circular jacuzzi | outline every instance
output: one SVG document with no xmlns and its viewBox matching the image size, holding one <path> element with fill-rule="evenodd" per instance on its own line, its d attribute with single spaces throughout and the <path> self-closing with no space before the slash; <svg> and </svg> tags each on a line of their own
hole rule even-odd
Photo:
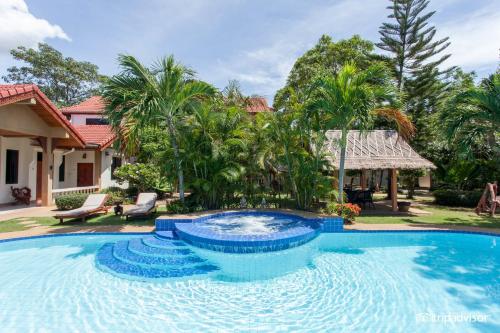
<svg viewBox="0 0 500 333">
<path fill-rule="evenodd" d="M 320 226 L 317 220 L 290 214 L 265 212 L 235 212 L 231 213 L 220 213 L 201 218 L 191 223 L 175 222 L 175 232 L 179 238 L 195 246 L 216 251 L 235 253 L 248 253 L 277 251 L 301 245 L 315 238 L 320 233 Z"/>
</svg>

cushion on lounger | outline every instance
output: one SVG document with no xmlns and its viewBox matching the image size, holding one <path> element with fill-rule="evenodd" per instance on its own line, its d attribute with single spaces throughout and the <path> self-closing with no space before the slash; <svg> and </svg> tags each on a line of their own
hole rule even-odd
<svg viewBox="0 0 500 333">
<path fill-rule="evenodd" d="M 136 205 L 133 206 L 128 209 L 127 210 L 125 214 L 126 215 L 140 214 L 144 214 L 148 212 L 155 207 L 157 197 L 157 193 L 140 193 L 138 197 Z"/>
<path fill-rule="evenodd" d="M 157 197 L 157 194 L 155 193 L 140 193 L 137 200 L 136 205 L 139 206 L 151 206 L 151 207 L 155 205 Z"/>
<path fill-rule="evenodd" d="M 90 194 L 82 206 L 83 207 L 90 207 L 94 206 L 98 207 L 104 204 L 107 195 L 105 194 Z"/>
</svg>

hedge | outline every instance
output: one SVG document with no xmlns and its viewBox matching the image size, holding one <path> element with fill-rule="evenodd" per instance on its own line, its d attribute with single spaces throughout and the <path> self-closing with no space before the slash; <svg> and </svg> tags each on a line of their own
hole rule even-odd
<svg viewBox="0 0 500 333">
<path fill-rule="evenodd" d="M 68 194 L 59 196 L 55 198 L 55 202 L 58 209 L 59 210 L 68 210 L 75 209 L 81 207 L 87 198 L 89 194 L 81 193 L 75 193 L 73 194 Z"/>
<path fill-rule="evenodd" d="M 435 199 L 435 203 L 441 205 L 449 206 L 466 207 L 475 207 L 478 203 L 483 192 L 482 190 L 467 191 L 463 191 L 446 189 L 440 189 L 433 192 Z"/>
<path fill-rule="evenodd" d="M 111 206 L 115 204 L 116 202 L 120 201 L 126 203 L 134 203 L 130 200 L 129 200 L 127 195 L 126 190 L 123 189 L 118 187 L 110 187 L 100 191 L 100 193 L 108 194 L 108 199 L 106 203 L 107 206 Z"/>
</svg>

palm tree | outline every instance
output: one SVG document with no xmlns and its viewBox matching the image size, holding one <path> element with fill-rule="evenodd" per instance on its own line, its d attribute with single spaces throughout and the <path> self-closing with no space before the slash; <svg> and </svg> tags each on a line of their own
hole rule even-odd
<svg viewBox="0 0 500 333">
<path fill-rule="evenodd" d="M 392 99 L 392 91 L 385 67 L 377 64 L 369 67 L 363 71 L 358 70 L 354 64 L 347 64 L 335 75 L 331 75 L 318 79 L 313 87 L 315 91 L 309 107 L 324 112 L 326 119 L 327 128 L 341 130 L 341 137 L 339 143 L 340 150 L 339 189 L 338 201 L 343 204 L 343 194 L 347 137 L 348 131 L 352 129 L 367 130 L 371 128 L 376 117 L 383 117 L 396 122 L 399 134 L 406 138 L 410 137 L 414 132 L 414 128 L 410 120 L 397 109 L 386 106 L 382 108 L 383 102 Z"/>
<path fill-rule="evenodd" d="M 248 115 L 243 111 L 235 107 L 224 108 L 219 111 L 214 111 L 214 106 L 207 103 L 186 120 L 186 127 L 189 128 L 184 138 L 186 150 L 186 171 L 191 175 L 189 184 L 198 203 L 203 207 L 207 209 L 221 208 L 224 199 L 232 196 L 237 190 L 241 190 L 241 179 L 245 173 L 243 162 L 249 159 L 247 154 L 250 134 L 247 128 L 249 124 Z"/>
<path fill-rule="evenodd" d="M 215 89 L 209 84 L 196 80 L 193 71 L 175 61 L 173 56 L 166 57 L 150 68 L 145 67 L 135 57 L 128 55 L 119 55 L 119 63 L 122 69 L 121 73 L 110 78 L 104 86 L 103 97 L 108 101 L 107 114 L 110 123 L 121 139 L 125 149 L 130 153 L 136 149 L 143 130 L 150 127 L 168 132 L 170 144 L 172 148 L 177 176 L 180 199 L 184 202 L 184 176 L 178 136 L 178 125 L 188 111 L 200 108 L 200 101 L 215 94 Z"/>
<path fill-rule="evenodd" d="M 227 106 L 235 106 L 239 107 L 244 108 L 249 105 L 249 98 L 244 95 L 241 90 L 241 86 L 237 80 L 230 80 L 228 84 L 222 91 L 222 97 L 223 103 Z"/>
<path fill-rule="evenodd" d="M 451 98 L 450 102 L 440 115 L 439 119 L 444 129 L 445 138 L 456 145 L 459 149 L 459 152 L 468 157 L 472 156 L 475 150 L 479 147 L 485 147 L 488 149 L 482 149 L 488 154 L 493 153 L 493 158 L 498 160 L 500 157 L 500 149 L 498 143 L 500 135 L 500 74 L 495 74 L 484 80 L 479 87 L 473 87 L 459 93 Z"/>
</svg>

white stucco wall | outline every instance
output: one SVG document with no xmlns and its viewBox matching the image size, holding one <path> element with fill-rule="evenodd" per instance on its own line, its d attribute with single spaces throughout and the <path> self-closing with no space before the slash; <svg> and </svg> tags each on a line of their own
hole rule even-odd
<svg viewBox="0 0 500 333">
<path fill-rule="evenodd" d="M 53 188 L 56 189 L 77 187 L 77 163 L 94 163 L 95 155 L 94 151 L 90 150 L 75 150 L 73 153 L 68 150 L 66 155 L 65 170 L 65 178 L 64 182 L 59 182 L 59 167 L 62 162 L 62 156 L 65 151 L 56 151 L 54 154 L 54 177 Z M 125 184 L 120 185 L 117 181 L 111 179 L 111 173 L 112 157 L 117 155 L 113 149 L 107 149 L 101 153 L 101 188 L 118 187 L 126 188 L 129 185 Z M 86 158 L 83 158 L 83 154 L 86 154 Z"/>
<path fill-rule="evenodd" d="M 102 159 L 101 164 L 102 168 L 101 179 L 101 188 L 116 187 L 127 188 L 128 184 L 125 183 L 120 185 L 118 182 L 112 179 L 111 175 L 112 157 L 114 156 L 118 156 L 113 149 L 107 149 L 101 153 Z M 122 160 L 122 165 L 124 164 L 124 160 Z"/>
<path fill-rule="evenodd" d="M 72 114 L 71 117 L 70 122 L 74 125 L 86 125 L 86 119 L 91 118 L 102 118 L 102 115 L 96 114 L 87 115 L 83 114 Z"/>
<path fill-rule="evenodd" d="M 62 127 L 56 126 L 57 127 L 50 126 L 31 109 L 25 105 L 10 104 L 5 106 L 0 106 L 0 129 L 25 134 L 26 137 L 30 136 L 34 137 L 39 136 L 44 137 L 65 138 L 69 137 L 67 133 Z"/>
<path fill-rule="evenodd" d="M 32 200 L 35 200 L 36 196 L 36 148 L 32 146 L 29 138 L 21 138 L 1 137 L 0 135 L 0 204 L 10 203 L 14 200 L 11 195 L 10 187 L 29 187 L 32 192 Z M 6 172 L 6 150 L 8 149 L 19 150 L 19 160 L 18 183 L 14 184 L 5 184 Z"/>
<path fill-rule="evenodd" d="M 20 138 L 0 137 L 0 204 L 12 203 L 13 199 L 11 195 L 10 186 L 17 187 L 22 187 L 26 186 L 30 188 L 32 192 L 32 200 L 36 200 L 36 178 L 37 152 L 41 151 L 41 147 L 31 146 L 31 140 L 27 138 Z M 62 161 L 63 153 L 70 151 L 57 150 L 54 152 L 53 177 L 53 188 L 58 189 L 77 187 L 77 163 L 94 163 L 95 152 L 91 150 L 76 150 L 67 154 L 66 155 L 65 178 L 64 182 L 59 182 L 59 167 Z M 111 171 L 112 157 L 117 155 L 113 149 L 108 149 L 101 154 L 101 188 L 105 188 L 113 186 L 128 188 L 126 183 L 121 185 L 116 181 L 111 179 Z M 6 170 L 5 166 L 6 162 L 6 149 L 13 149 L 19 151 L 19 163 L 18 184 L 5 184 Z M 82 157 L 86 153 L 86 158 Z"/>
<path fill-rule="evenodd" d="M 77 150 L 72 153 L 66 155 L 65 178 L 64 183 L 60 184 L 60 188 L 68 188 L 77 187 L 77 163 L 94 163 L 94 151 L 90 150 Z M 56 165 L 59 166 L 60 162 Z M 94 181 L 95 184 L 95 178 Z"/>
</svg>

